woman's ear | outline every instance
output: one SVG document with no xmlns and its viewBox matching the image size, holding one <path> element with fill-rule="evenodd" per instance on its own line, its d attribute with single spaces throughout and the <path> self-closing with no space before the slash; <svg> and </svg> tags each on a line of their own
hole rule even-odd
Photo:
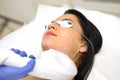
<svg viewBox="0 0 120 80">
<path fill-rule="evenodd" d="M 81 45 L 79 51 L 82 52 L 86 52 L 87 50 L 87 46 L 88 48 L 87 43 L 85 43 Z"/>
</svg>

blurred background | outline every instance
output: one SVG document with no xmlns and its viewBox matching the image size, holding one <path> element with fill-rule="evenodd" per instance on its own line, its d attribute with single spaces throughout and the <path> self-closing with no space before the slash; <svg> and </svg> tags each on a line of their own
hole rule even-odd
<svg viewBox="0 0 120 80">
<path fill-rule="evenodd" d="M 96 10 L 111 14 L 116 16 L 120 18 L 120 0 L 0 0 L 0 39 L 4 38 L 3 37 L 21 27 L 25 24 L 28 23 L 33 20 L 37 11 L 38 5 L 41 4 L 45 4 L 55 6 L 59 6 L 59 7 L 65 4 L 67 4 L 73 7 L 74 6 L 78 6 L 82 8 L 93 10 Z"/>
</svg>

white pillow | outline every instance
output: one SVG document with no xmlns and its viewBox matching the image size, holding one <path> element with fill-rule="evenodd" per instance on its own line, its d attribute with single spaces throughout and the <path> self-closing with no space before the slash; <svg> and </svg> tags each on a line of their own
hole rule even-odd
<svg viewBox="0 0 120 80">
<path fill-rule="evenodd" d="M 75 7 L 75 9 L 76 9 L 83 13 L 90 21 L 94 23 L 101 33 L 103 38 L 103 45 L 100 52 L 96 55 L 94 65 L 92 69 L 91 73 L 88 78 L 88 80 L 119 80 L 120 78 L 120 72 L 118 71 L 120 66 L 120 36 L 119 38 L 120 30 L 120 19 L 112 15 L 103 13 L 98 11 L 88 10 L 78 8 L 80 7 Z"/>
<path fill-rule="evenodd" d="M 41 39 L 44 29 L 41 27 L 45 26 L 41 24 L 42 25 L 35 23 L 37 22 L 33 21 L 31 22 L 30 23 L 25 25 L 19 29 L 14 32 L 12 32 L 12 33 L 8 35 L 0 41 L 0 47 L 6 48 L 7 49 L 14 48 L 26 51 L 28 54 L 35 54 L 35 56 L 39 56 L 38 52 L 39 54 L 41 51 Z"/>
<path fill-rule="evenodd" d="M 18 49 L 26 51 L 29 55 L 32 54 L 34 54 L 35 57 L 39 57 L 41 52 L 42 52 L 41 45 L 42 35 L 45 29 L 45 25 L 46 25 L 51 22 L 51 21 L 55 19 L 59 16 L 63 14 L 63 12 L 69 8 L 70 7 L 55 7 L 42 4 L 41 3 L 38 7 L 38 9 L 35 19 L 29 23 L 25 25 L 19 29 L 14 32 L 13 32 L 5 37 L 1 40 L 0 41 L 0 47 L 7 48 L 7 49 L 14 48 L 18 48 Z"/>
<path fill-rule="evenodd" d="M 83 9 L 75 8 L 76 9 L 83 13 L 90 21 L 94 23 L 101 33 L 103 38 L 103 45 L 101 51 L 96 55 L 94 65 L 90 75 L 89 74 L 88 80 L 119 80 L 120 78 L 120 72 L 118 71 L 120 66 L 120 36 L 119 38 L 120 30 L 120 19 L 112 15 L 108 14 L 102 13 L 98 11 L 87 10 Z"/>
<path fill-rule="evenodd" d="M 92 70 L 90 76 L 89 74 L 88 80 L 119 80 L 120 78 L 120 71 L 118 71 L 120 66 L 120 42 L 119 44 L 120 38 L 119 36 L 120 32 L 120 19 L 117 18 L 117 17 L 107 14 L 102 13 L 98 11 L 87 10 L 74 7 L 81 12 L 91 21 L 95 24 L 100 31 L 103 37 L 103 45 L 101 51 L 97 54 L 95 58 L 95 62 Z M 33 54 L 37 57 L 39 57 L 41 52 L 42 52 L 41 45 L 42 35 L 44 31 L 44 26 L 62 14 L 67 8 L 60 7 L 56 7 L 45 5 L 40 4 L 38 10 L 37 14 L 34 20 L 28 24 L 23 26 L 23 27 L 10 34 L 4 38 L 0 41 L 0 47 L 3 47 L 7 49 L 13 48 L 17 48 L 21 50 L 25 50 L 28 54 Z"/>
</svg>

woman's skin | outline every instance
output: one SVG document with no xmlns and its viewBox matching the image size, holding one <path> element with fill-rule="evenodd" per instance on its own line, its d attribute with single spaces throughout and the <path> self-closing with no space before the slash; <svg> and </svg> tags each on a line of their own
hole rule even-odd
<svg viewBox="0 0 120 80">
<path fill-rule="evenodd" d="M 74 27 L 78 28 L 77 29 L 77 30 L 74 28 L 71 28 L 61 27 L 55 22 L 52 23 L 48 25 L 48 29 L 46 31 L 43 36 L 42 45 L 43 50 L 47 50 L 51 48 L 57 50 L 61 51 L 66 54 L 67 54 L 76 64 L 82 54 L 84 53 L 82 52 L 86 52 L 87 48 L 87 44 L 86 43 L 82 37 L 82 35 L 77 31 L 79 30 L 82 34 L 82 29 L 80 25 L 76 16 L 72 14 L 65 14 L 67 15 L 63 15 L 56 19 L 55 21 L 61 21 L 67 19 L 72 21 L 74 25 Z"/>
<path fill-rule="evenodd" d="M 83 54 L 85 54 L 84 52 L 88 51 L 87 50 L 87 45 L 84 39 L 83 39 L 81 34 L 80 35 L 80 31 L 82 33 L 83 32 L 81 27 L 76 16 L 72 14 L 66 14 L 64 15 L 63 15 L 59 17 L 54 21 L 48 25 L 47 29 L 44 34 L 43 37 L 42 44 L 41 44 L 44 51 L 50 49 L 54 49 L 62 52 L 69 56 L 75 63 L 78 68 L 78 64 L 79 66 L 78 62 L 80 62 L 81 59 Z M 63 27 L 56 23 L 55 21 L 62 21 L 65 20 L 69 20 L 73 22 L 74 26 L 75 27 L 76 27 L 76 29 L 74 28 L 69 28 Z M 24 80 L 42 80 L 44 79 L 37 78 L 32 76 L 32 77 L 29 76 L 23 79 Z"/>
</svg>

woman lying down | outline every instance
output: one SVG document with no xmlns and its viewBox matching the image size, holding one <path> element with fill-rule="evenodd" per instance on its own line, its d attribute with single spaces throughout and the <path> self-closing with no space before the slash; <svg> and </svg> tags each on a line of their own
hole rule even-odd
<svg viewBox="0 0 120 80">
<path fill-rule="evenodd" d="M 0 59 L 2 59 L 0 62 L 0 80 L 19 80 L 17 79 L 26 80 L 86 80 L 92 68 L 95 54 L 97 54 L 100 49 L 102 45 L 102 37 L 100 33 L 96 27 L 88 20 L 87 19 L 84 15 L 77 11 L 73 9 L 70 9 L 66 11 L 65 10 L 64 14 L 59 17 L 51 22 L 49 25 L 45 26 L 46 31 L 44 32 L 42 41 L 41 45 L 43 50 L 43 52 L 40 58 L 36 59 L 35 58 L 34 56 L 30 55 L 29 58 L 28 58 L 26 53 L 17 49 L 12 49 L 11 51 L 5 52 L 5 50 L 4 49 L 2 54 L 2 52 L 0 52 L 2 55 L 4 52 L 4 56 L 0 56 Z"/>
</svg>

